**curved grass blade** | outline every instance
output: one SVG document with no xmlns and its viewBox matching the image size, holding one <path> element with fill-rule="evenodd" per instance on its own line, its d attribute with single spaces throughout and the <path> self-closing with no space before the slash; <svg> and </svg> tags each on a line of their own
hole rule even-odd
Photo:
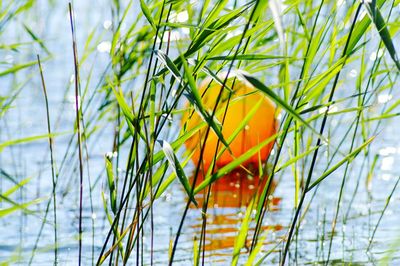
<svg viewBox="0 0 400 266">
<path fill-rule="evenodd" d="M 117 212 L 117 197 L 115 185 L 115 180 L 113 170 L 113 166 L 111 160 L 111 158 L 107 156 L 105 156 L 105 164 L 107 175 L 108 186 L 110 194 L 110 198 L 111 208 L 112 211 L 115 215 Z"/>
<path fill-rule="evenodd" d="M 187 177 L 186 176 L 181 165 L 174 152 L 171 146 L 167 141 L 164 140 L 160 143 L 161 145 L 164 153 L 171 167 L 180 181 L 184 188 L 187 194 L 190 199 L 195 205 L 195 206 L 199 206 L 198 205 L 196 201 Z"/>
<path fill-rule="evenodd" d="M 150 10 L 144 1 L 145 0 L 140 0 L 140 6 L 143 13 L 148 21 L 152 27 L 155 32 L 156 30 L 156 28 L 155 23 L 153 19 L 153 17 Z"/>
<path fill-rule="evenodd" d="M 17 65 L 15 65 L 12 67 L 5 70 L 1 72 L 0 73 L 0 77 L 3 76 L 14 73 L 20 70 L 37 64 L 37 60 L 33 61 Z"/>
<path fill-rule="evenodd" d="M 257 79 L 245 73 L 240 73 L 239 75 L 249 82 L 257 89 L 263 92 L 272 99 L 275 103 L 281 107 L 287 112 L 296 120 L 307 127 L 312 130 L 313 133 L 319 136 L 324 139 L 317 131 L 298 114 L 287 102 L 282 99 L 274 92 L 268 87 L 266 86 Z"/>
<path fill-rule="evenodd" d="M 354 49 L 361 38 L 365 33 L 371 23 L 371 19 L 367 16 L 366 15 L 363 19 L 355 24 L 354 29 L 348 44 L 345 54 L 348 55 L 352 54 Z M 376 7 L 379 8 L 382 6 L 385 1 L 386 0 L 379 0 L 377 1 L 376 2 Z M 347 36 L 344 36 L 343 39 L 347 39 Z"/>
<path fill-rule="evenodd" d="M 269 138 L 261 142 L 257 145 L 253 147 L 239 157 L 232 161 L 232 162 L 221 168 L 215 173 L 210 177 L 205 179 L 204 181 L 197 186 L 194 192 L 194 194 L 196 194 L 206 187 L 211 183 L 214 182 L 239 166 L 244 162 L 250 158 L 255 154 L 263 147 L 273 141 L 274 141 L 277 136 L 277 133 Z"/>
<path fill-rule="evenodd" d="M 9 215 L 14 212 L 20 210 L 27 214 L 32 214 L 35 212 L 30 210 L 29 211 L 28 207 L 34 204 L 37 204 L 44 200 L 44 198 L 41 198 L 30 201 L 26 203 L 21 204 L 17 203 L 10 199 L 0 194 L 0 199 L 4 200 L 4 201 L 9 203 L 14 206 L 8 208 L 0 209 L 0 218 L 5 217 L 3 216 Z"/>
<path fill-rule="evenodd" d="M 315 181 L 309 186 L 306 192 L 308 192 L 311 190 L 321 182 L 327 177 L 340 167 L 340 166 L 349 161 L 351 161 L 367 146 L 373 141 L 375 137 L 372 137 L 369 139 L 356 149 L 354 151 L 350 153 L 346 156 L 340 161 L 332 167 L 326 171 Z"/>
<path fill-rule="evenodd" d="M 389 53 L 399 71 L 400 69 L 400 62 L 397 55 L 393 42 L 385 22 L 377 5 L 376 6 L 376 1 L 365 1 L 364 4 L 371 19 L 374 25 L 375 25 L 382 40 Z"/>
<path fill-rule="evenodd" d="M 189 95 L 186 95 L 189 101 L 194 105 L 195 109 L 199 114 L 207 123 L 218 137 L 221 142 L 227 148 L 230 153 L 231 151 L 229 145 L 222 135 L 222 126 L 220 122 L 216 119 L 215 115 L 210 115 L 205 109 L 202 103 L 200 94 L 198 90 L 192 74 L 187 64 L 186 60 L 182 59 L 183 64 L 185 72 L 185 75 L 187 79 L 190 90 L 187 89 Z"/>
<path fill-rule="evenodd" d="M 3 193 L 2 194 L 3 197 L 8 197 L 16 191 L 21 188 L 31 180 L 31 178 L 30 177 L 22 180 L 18 183 Z M 3 200 L 0 196 L 0 202 L 4 201 Z"/>
<path fill-rule="evenodd" d="M 41 39 L 33 32 L 31 28 L 30 28 L 24 23 L 23 22 L 23 26 L 26 31 L 31 37 L 34 41 L 38 43 L 41 48 L 49 55 L 51 55 L 51 53 L 44 43 L 42 39 Z"/>
<path fill-rule="evenodd" d="M 9 146 L 15 145 L 18 144 L 27 143 L 35 141 L 44 139 L 46 138 L 58 136 L 70 133 L 71 132 L 62 132 L 60 133 L 45 134 L 41 135 L 33 136 L 17 139 L 6 141 L 2 143 L 0 143 L 0 151 L 1 153 L 3 149 Z"/>
<path fill-rule="evenodd" d="M 207 58 L 206 60 L 232 60 L 245 61 L 243 60 L 249 61 L 256 60 L 254 61 L 262 60 L 281 59 L 293 59 L 292 57 L 282 56 L 271 55 L 253 54 L 241 54 L 243 55 L 231 56 L 215 56 Z M 295 59 L 299 60 L 302 58 L 297 58 Z"/>
<path fill-rule="evenodd" d="M 246 262 L 245 266 L 250 266 L 254 265 L 254 260 L 255 262 L 256 257 L 259 253 L 264 244 L 264 240 L 265 241 L 267 237 L 267 232 L 269 231 L 266 231 L 260 238 L 255 247 L 250 253 L 248 260 Z"/>
<path fill-rule="evenodd" d="M 231 266 L 236 266 L 238 263 L 239 258 L 241 249 L 245 246 L 251 220 L 251 215 L 253 208 L 254 203 L 254 199 L 253 199 L 248 206 L 244 217 L 241 226 L 240 230 L 235 240 L 235 241 L 232 258 Z"/>
<path fill-rule="evenodd" d="M 179 83 L 181 80 L 181 76 L 179 71 L 177 67 L 167 55 L 162 51 L 160 50 L 156 50 L 158 51 L 155 51 L 157 57 L 166 67 L 177 80 Z"/>
</svg>

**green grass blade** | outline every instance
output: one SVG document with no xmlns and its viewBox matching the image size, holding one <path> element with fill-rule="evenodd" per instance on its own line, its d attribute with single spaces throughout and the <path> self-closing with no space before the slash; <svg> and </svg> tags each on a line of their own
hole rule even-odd
<svg viewBox="0 0 400 266">
<path fill-rule="evenodd" d="M 153 17 L 150 10 L 146 4 L 144 0 L 140 0 L 140 6 L 143 13 L 148 21 L 152 27 L 155 32 L 156 29 L 156 24 L 153 19 Z"/>
<path fill-rule="evenodd" d="M 311 190 L 321 182 L 327 177 L 339 168 L 340 166 L 349 161 L 351 161 L 366 147 L 373 141 L 375 137 L 372 137 L 369 139 L 356 149 L 355 149 L 336 164 L 326 171 L 315 181 L 311 184 L 307 190 L 308 193 Z"/>
<path fill-rule="evenodd" d="M 274 141 L 277 136 L 276 137 L 276 134 L 261 142 L 257 145 L 254 146 L 239 157 L 234 160 L 230 163 L 221 168 L 215 173 L 210 177 L 207 178 L 201 183 L 196 187 L 194 194 L 196 194 L 206 187 L 211 183 L 215 181 L 229 173 L 250 158 L 265 146 L 269 144 L 270 142 Z"/>
<path fill-rule="evenodd" d="M 12 67 L 5 70 L 1 72 L 0 73 L 0 77 L 10 74 L 12 74 L 18 72 L 18 71 L 29 67 L 37 64 L 37 62 L 35 59 L 34 61 L 28 62 L 23 64 L 15 65 Z"/>
<path fill-rule="evenodd" d="M 162 146 L 163 151 L 171 167 L 183 186 L 188 196 L 193 203 L 197 206 L 198 206 L 196 201 L 192 190 L 187 177 L 186 176 L 181 165 L 174 152 L 174 151 L 171 146 L 168 142 L 164 140 L 161 144 Z"/>
<path fill-rule="evenodd" d="M 255 88 L 263 92 L 272 100 L 278 105 L 284 109 L 287 112 L 296 120 L 310 129 L 317 135 L 321 135 L 308 123 L 284 100 L 281 98 L 274 92 L 270 88 L 266 86 L 261 82 L 257 79 L 247 74 L 241 72 L 241 76 L 243 76 L 245 80 L 246 80 L 252 84 Z"/>
<path fill-rule="evenodd" d="M 11 146 L 19 144 L 32 142 L 49 138 L 49 136 L 52 137 L 68 134 L 71 132 L 62 132 L 60 133 L 45 134 L 41 135 L 33 136 L 17 139 L 6 141 L 2 143 L 0 143 L 0 151 L 1 153 L 3 149 L 9 146 Z"/>
<path fill-rule="evenodd" d="M 111 209 L 114 214 L 116 214 L 117 210 L 117 196 L 115 186 L 115 180 L 113 170 L 113 166 L 111 160 L 112 159 L 107 156 L 105 156 L 105 164 L 107 176 L 107 182 L 110 194 L 110 197 Z"/>
<path fill-rule="evenodd" d="M 2 192 L 2 196 L 7 197 L 8 197 L 16 191 L 21 188 L 23 188 L 23 186 L 29 182 L 32 178 L 26 178 L 20 181 L 20 182 L 9 189 L 3 193 Z M 0 196 L 0 201 L 1 203 L 2 199 Z"/>
<path fill-rule="evenodd" d="M 222 126 L 215 116 L 211 116 L 206 110 L 202 103 L 200 94 L 198 90 L 195 82 L 193 78 L 193 73 L 189 68 L 187 64 L 186 60 L 182 59 L 185 71 L 185 75 L 187 79 L 189 87 L 187 89 L 188 95 L 186 95 L 189 101 L 194 105 L 195 109 L 199 114 L 202 119 L 207 122 L 207 123 L 218 137 L 221 142 L 227 147 L 228 151 L 230 151 L 229 145 L 222 135 Z"/>
<path fill-rule="evenodd" d="M 376 27 L 382 40 L 397 68 L 400 70 L 400 63 L 391 37 L 385 22 L 379 9 L 377 5 L 376 6 L 376 1 L 371 1 L 364 4 L 366 8 L 369 15 L 372 20 L 373 23 Z"/>
<path fill-rule="evenodd" d="M 239 258 L 241 249 L 245 246 L 251 220 L 251 215 L 253 208 L 254 198 L 249 204 L 246 210 L 246 212 L 242 222 L 240 230 L 235 240 L 235 242 L 233 250 L 231 266 L 236 266 L 238 263 Z"/>
</svg>

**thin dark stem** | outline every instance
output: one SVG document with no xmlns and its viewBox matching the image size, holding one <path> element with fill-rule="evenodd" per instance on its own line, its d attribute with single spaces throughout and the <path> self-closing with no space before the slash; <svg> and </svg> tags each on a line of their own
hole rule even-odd
<svg viewBox="0 0 400 266">
<path fill-rule="evenodd" d="M 50 157 L 51 163 L 52 183 L 53 187 L 52 191 L 53 201 L 54 228 L 54 240 L 55 244 L 54 251 L 54 264 L 57 265 L 58 263 L 58 252 L 57 229 L 57 213 L 56 208 L 57 210 L 56 197 L 56 178 L 55 167 L 53 147 L 53 140 L 51 130 L 51 124 L 50 119 L 48 99 L 46 87 L 44 78 L 43 71 L 39 55 L 37 55 L 37 59 L 40 73 L 43 91 L 45 102 L 46 110 L 47 126 L 49 137 L 49 141 Z"/>
<path fill-rule="evenodd" d="M 76 118 L 77 138 L 78 144 L 79 166 L 79 230 L 79 252 L 78 265 L 81 265 L 82 253 L 82 222 L 83 200 L 83 168 L 82 147 L 81 138 L 80 117 L 81 119 L 80 110 L 80 106 L 79 79 L 79 71 L 78 54 L 76 40 L 74 23 L 73 14 L 73 10 L 71 2 L 69 4 L 69 11 L 71 28 L 73 49 L 74 62 L 75 92 L 75 100 Z"/>
<path fill-rule="evenodd" d="M 369 251 L 373 242 L 373 240 L 374 238 L 381 221 L 388 207 L 392 197 L 394 193 L 395 192 L 400 180 L 400 176 L 399 176 L 391 192 L 387 198 L 386 201 L 385 205 L 381 213 L 371 236 L 369 239 L 369 243 L 367 249 L 367 251 Z"/>
</svg>

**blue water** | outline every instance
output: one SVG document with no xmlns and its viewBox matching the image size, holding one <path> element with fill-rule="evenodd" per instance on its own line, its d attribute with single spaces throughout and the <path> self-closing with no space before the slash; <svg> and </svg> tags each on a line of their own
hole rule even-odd
<svg viewBox="0 0 400 266">
<path fill-rule="evenodd" d="M 57 226 L 59 246 L 59 265 L 76 265 L 78 260 L 78 168 L 75 146 L 68 150 L 69 140 L 74 137 L 73 132 L 75 118 L 73 82 L 73 59 L 67 1 L 58 1 L 51 4 L 46 1 L 39 1 L 29 13 L 7 23 L 1 31 L 1 43 L 9 44 L 33 41 L 23 29 L 23 22 L 30 27 L 43 41 L 52 54 L 50 58 L 37 43 L 23 45 L 16 51 L 0 49 L 0 71 L 13 65 L 35 60 L 37 52 L 41 55 L 49 98 L 53 131 L 61 134 L 55 138 L 55 159 L 59 173 L 57 188 Z M 356 159 L 350 167 L 332 248 L 331 259 L 340 262 L 355 262 L 361 265 L 373 263 L 381 259 L 392 244 L 398 243 L 400 235 L 398 207 L 399 193 L 395 192 L 380 224 L 369 252 L 365 251 L 385 203 L 398 177 L 400 155 L 396 119 L 385 121 L 366 158 L 371 161 L 375 154 L 380 154 L 369 193 L 365 185 L 366 175 L 369 170 L 362 163 L 363 157 Z M 26 265 L 32 257 L 32 251 L 44 218 L 44 212 L 52 190 L 50 163 L 47 138 L 13 146 L 0 151 L 0 167 L 18 181 L 30 176 L 30 182 L 11 197 L 20 204 L 40 197 L 41 203 L 29 207 L 33 214 L 17 212 L 0 218 L 0 261 L 10 261 L 10 265 Z M 89 175 L 85 167 L 83 223 L 83 265 L 89 265 L 96 261 L 109 229 L 109 224 L 105 217 L 101 195 L 106 183 L 104 168 L 104 155 L 111 150 L 115 122 L 102 120 L 99 124 L 100 129 L 88 140 L 89 160 L 84 163 L 89 166 L 92 189 L 92 207 L 89 195 Z M 88 95 L 96 95 L 84 116 L 88 124 L 101 104 L 102 90 L 97 85 L 103 72 L 107 70 L 109 57 L 105 51 L 112 36 L 107 26 L 112 19 L 108 1 L 96 1 L 95 5 L 87 1 L 76 1 L 75 8 L 79 54 L 84 55 L 84 42 L 92 31 L 96 33 L 89 46 L 93 51 L 81 66 L 82 89 L 88 86 Z M 331 227 L 343 173 L 343 167 L 331 175 L 320 185 L 291 247 L 290 263 L 302 264 L 324 261 L 327 256 Z M 16 75 L 1 77 L 0 95 L 7 95 L 20 85 L 26 82 L 11 108 L 0 121 L 0 142 L 47 133 L 45 108 L 37 66 L 33 66 L 21 71 Z M 167 264 L 169 246 L 175 235 L 186 203 L 185 194 L 178 183 L 174 183 L 154 205 L 154 263 L 160 265 Z M 225 265 L 230 262 L 234 238 L 238 231 L 245 207 L 210 206 L 207 245 L 212 248 L 207 253 L 206 262 L 210 265 Z M 294 196 L 294 179 L 289 168 L 285 171 L 277 174 L 278 185 L 273 195 L 276 200 L 264 220 L 266 239 L 262 251 L 267 252 L 278 244 L 285 236 L 293 216 Z M 190 209 L 181 236 L 175 260 L 177 265 L 188 265 L 193 263 L 193 245 L 195 237 L 200 237 L 201 213 L 199 209 Z M 31 265 L 52 265 L 54 261 L 52 211 L 51 207 Z M 346 129 L 355 118 L 351 113 L 338 118 L 329 119 L 330 128 L 338 128 L 337 138 L 331 139 L 333 148 L 339 143 L 344 133 L 341 124 Z M 144 264 L 150 263 L 150 226 L 146 225 L 144 243 Z M 343 75 L 347 84 L 354 87 L 355 79 L 350 72 L 358 66 L 349 65 Z M 271 254 L 264 263 L 274 265 L 279 261 L 281 244 Z M 327 166 L 323 154 L 328 151 L 325 145 L 321 150 L 321 157 L 315 172 L 322 173 Z M 2 176 L 0 182 L 0 191 L 4 192 L 13 185 Z M 129 150 L 121 150 L 122 169 Z M 399 262 L 399 253 L 395 253 L 394 265 Z M 0 209 L 10 207 L 4 202 L 0 202 Z M 86 83 L 89 72 L 93 71 L 90 83 Z M 347 153 L 349 142 L 340 148 Z M 352 197 L 358 181 L 359 185 L 356 196 Z M 390 101 L 394 102 L 399 94 L 393 94 Z M 383 104 L 378 102 L 376 108 L 378 112 Z M 288 160 L 288 154 L 283 154 L 283 160 Z M 232 191 L 231 197 L 238 197 L 237 193 Z M 306 199 L 306 204 L 310 201 L 312 193 Z M 180 124 L 176 118 L 174 125 Z M 66 161 L 61 164 L 66 153 Z M 133 255 L 131 263 L 136 261 Z M 343 217 L 348 217 L 344 224 Z M 346 95 L 345 91 L 338 95 Z"/>
</svg>

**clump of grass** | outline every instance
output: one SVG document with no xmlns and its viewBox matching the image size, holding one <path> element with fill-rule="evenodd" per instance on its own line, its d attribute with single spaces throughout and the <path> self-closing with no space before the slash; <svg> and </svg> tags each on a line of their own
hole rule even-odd
<svg viewBox="0 0 400 266">
<path fill-rule="evenodd" d="M 391 94 L 396 87 L 400 65 L 395 47 L 398 21 L 392 14 L 396 1 L 381 1 L 339 3 L 335 1 L 307 2 L 252 1 L 244 4 L 234 1 L 135 1 L 121 2 L 116 0 L 109 3 L 112 15 L 109 57 L 100 76 L 79 72 L 87 65 L 96 63 L 93 49 L 99 42 L 95 31 L 90 33 L 85 44 L 77 42 L 71 3 L 69 8 L 73 48 L 74 83 L 75 121 L 74 128 L 77 138 L 71 135 L 61 163 L 59 174 L 55 173 L 52 143 L 55 137 L 50 128 L 50 114 L 44 80 L 42 76 L 46 102 L 48 134 L 0 142 L 0 151 L 18 143 L 35 141 L 41 138 L 49 138 L 53 186 L 52 195 L 54 211 L 55 264 L 61 256 L 57 246 L 56 187 L 65 198 L 76 181 L 79 186 L 78 264 L 85 264 L 86 249 L 82 243 L 86 236 L 84 229 L 84 199 L 96 191 L 102 204 L 106 234 L 99 249 L 95 249 L 95 226 L 92 218 L 92 264 L 157 264 L 158 253 L 162 253 L 163 263 L 171 265 L 179 261 L 179 252 L 192 252 L 194 264 L 205 264 L 209 257 L 206 251 L 207 223 L 212 187 L 229 172 L 246 168 L 244 162 L 275 140 L 274 154 L 261 163 L 258 172 L 264 174 L 265 185 L 258 188 L 245 212 L 232 250 L 231 264 L 261 265 L 268 262 L 278 263 L 273 254 L 279 253 L 279 264 L 303 263 L 298 256 L 298 245 L 301 241 L 301 227 L 318 200 L 321 187 L 329 186 L 332 179 L 337 179 L 337 196 L 332 199 L 333 206 L 324 206 L 332 211 L 333 218 L 324 214 L 324 222 L 332 224 L 329 237 L 322 231 L 321 245 L 328 244 L 314 260 L 326 263 L 337 260 L 332 251 L 339 221 L 347 221 L 354 199 L 359 193 L 359 185 L 366 172 L 367 185 L 371 184 L 378 159 L 372 147 L 387 119 L 397 119 L 399 101 L 385 103 L 380 111 L 375 110 L 377 95 L 383 92 Z M 229 91 L 225 114 L 231 99 L 228 78 L 232 72 L 276 104 L 280 120 L 277 133 L 250 149 L 227 165 L 218 168 L 214 163 L 224 150 L 229 151 L 232 139 L 222 133 L 225 121 L 216 119 L 223 90 Z M 289 222 L 283 226 L 287 229 L 269 250 L 265 250 L 268 235 L 262 230 L 267 216 L 272 214 L 268 208 L 275 179 L 293 184 L 292 193 L 284 196 L 293 199 Z M 155 222 L 159 203 L 168 190 L 179 188 L 185 196 L 184 205 L 174 223 L 168 251 L 158 251 L 155 247 L 160 229 Z M 105 156 L 103 170 L 93 183 L 83 181 L 84 164 L 91 159 L 91 148 L 108 143 L 112 151 Z M 199 238 L 194 236 L 192 251 L 185 250 L 182 238 L 193 209 L 200 209 L 201 229 Z M 197 85 L 207 78 L 221 85 L 215 105 L 208 111 Z M 201 167 L 205 144 L 210 134 L 215 134 L 219 140 L 211 167 L 206 170 Z M 191 164 L 192 151 L 186 151 L 183 144 L 199 130 L 206 132 L 201 140 L 200 161 Z M 0 69 L 0 76 L 15 76 L 36 63 L 32 61 Z M 204 121 L 190 131 L 181 120 L 184 114 L 196 113 Z M 15 90 L 0 99 L 0 116 L 4 116 L 19 92 Z M 35 34 L 35 30 L 25 25 L 25 30 L 43 52 L 51 54 L 49 46 Z M 372 234 L 373 239 L 397 186 L 397 182 L 388 195 Z M 350 193 L 349 178 L 358 174 L 357 187 Z M 386 54 L 368 63 L 370 51 Z M 68 182 L 58 185 L 56 179 L 62 175 L 70 178 Z M 107 124 L 113 124 L 112 134 L 103 136 Z M 23 11 L 3 12 L 10 19 Z M 351 197 L 348 208 L 344 210 L 343 204 L 345 197 Z M 353 169 L 360 161 L 363 165 L 355 174 Z M 199 205 L 196 199 L 201 192 L 204 198 Z M 23 205 L 10 200 L 21 211 Z M 349 77 L 348 72 L 356 78 L 354 83 Z M 364 250 L 371 250 L 372 240 Z M 245 127 L 245 121 L 239 124 L 238 129 Z M 83 46 L 81 58 L 77 53 Z M 29 12 L 29 5 L 21 8 Z"/>
</svg>

